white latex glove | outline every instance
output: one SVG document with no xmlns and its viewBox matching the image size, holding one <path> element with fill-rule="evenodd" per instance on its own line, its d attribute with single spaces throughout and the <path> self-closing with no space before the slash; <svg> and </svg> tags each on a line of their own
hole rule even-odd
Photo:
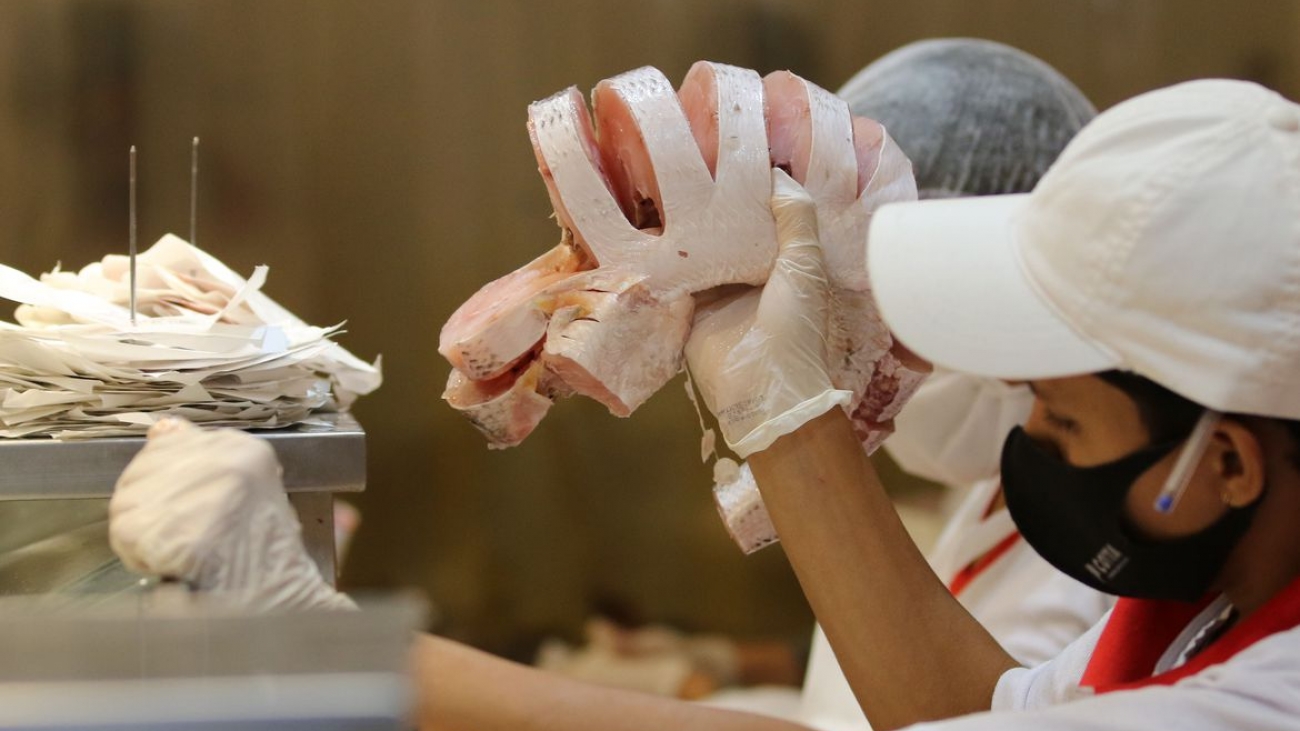
<svg viewBox="0 0 1300 731">
<path fill-rule="evenodd" d="M 763 288 L 748 291 L 699 307 L 685 351 L 689 371 L 707 407 L 716 416 L 726 443 L 742 458 L 769 447 L 774 441 L 835 406 L 847 406 L 853 393 L 833 388 L 828 372 L 826 336 L 829 313 L 830 287 L 823 264 L 814 203 L 801 186 L 780 169 L 773 168 L 771 208 L 776 221 L 780 251 L 772 272 Z"/>
<path fill-rule="evenodd" d="M 282 486 L 280 465 L 268 444 L 246 433 L 230 429 L 204 430 L 177 418 L 155 424 L 146 444 L 120 476 L 109 507 L 111 547 L 130 570 L 180 579 L 200 590 L 234 593 L 254 611 L 356 608 L 350 599 L 332 588 L 322 577 L 302 544 L 300 524 Z"/>
</svg>

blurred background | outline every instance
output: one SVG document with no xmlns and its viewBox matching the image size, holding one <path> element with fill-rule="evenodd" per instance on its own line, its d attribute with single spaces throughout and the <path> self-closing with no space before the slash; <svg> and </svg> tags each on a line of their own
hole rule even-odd
<svg viewBox="0 0 1300 731">
<path fill-rule="evenodd" d="M 386 384 L 354 409 L 369 433 L 369 485 L 355 502 L 363 517 L 340 581 L 348 589 L 419 587 L 442 609 L 436 631 L 524 660 L 546 634 L 576 639 L 587 616 L 600 612 L 631 622 L 664 622 L 686 630 L 806 642 L 812 619 L 778 546 L 746 558 L 730 543 L 711 504 L 709 470 L 700 463 L 697 422 L 678 379 L 627 420 L 615 419 L 589 400 L 562 401 L 522 447 L 496 453 L 439 398 L 450 368 L 436 353 L 437 332 L 450 313 L 479 286 L 547 250 L 559 237 L 525 131 L 526 105 L 572 84 L 588 91 L 598 80 L 637 66 L 654 65 L 678 82 L 694 60 L 709 59 L 767 71 L 786 68 L 833 90 L 869 61 L 902 44 L 930 36 L 977 36 L 1009 43 L 1051 62 L 1103 108 L 1141 91 L 1200 76 L 1248 78 L 1300 99 L 1300 0 L 643 0 L 637 3 L 592 0 L 5 0 L 0 3 L 0 261 L 36 275 L 56 265 L 73 268 L 127 248 L 127 146 L 139 146 L 141 244 L 188 229 L 189 140 L 202 137 L 198 244 L 241 272 L 269 263 L 271 296 L 314 325 L 347 321 L 346 347 L 367 360 L 382 353 Z M 935 489 L 904 479 L 884 464 L 896 496 L 923 509 L 940 501 Z"/>
</svg>

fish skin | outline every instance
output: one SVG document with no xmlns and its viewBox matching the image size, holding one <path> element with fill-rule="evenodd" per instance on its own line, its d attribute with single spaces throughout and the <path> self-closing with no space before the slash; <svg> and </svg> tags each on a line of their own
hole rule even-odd
<svg viewBox="0 0 1300 731">
<path fill-rule="evenodd" d="M 597 400 L 617 416 L 627 417 L 682 369 L 684 347 L 691 325 L 695 301 L 687 293 L 665 301 L 655 296 L 641 283 L 616 294 L 609 294 L 596 310 L 580 318 L 574 308 L 558 310 L 552 318 L 544 349 L 549 368 L 578 393 Z M 647 347 L 648 338 L 656 342 Z"/>
</svg>

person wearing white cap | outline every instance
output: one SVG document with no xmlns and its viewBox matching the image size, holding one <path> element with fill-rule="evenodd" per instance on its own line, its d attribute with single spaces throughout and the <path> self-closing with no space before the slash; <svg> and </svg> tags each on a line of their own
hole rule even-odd
<svg viewBox="0 0 1300 731">
<path fill-rule="evenodd" d="M 841 411 L 801 409 L 830 386 L 821 368 L 827 294 L 811 201 L 805 202 L 805 223 L 782 229 L 791 287 L 767 290 L 748 325 L 768 336 L 747 338 L 767 351 L 691 360 L 692 373 L 729 441 L 769 445 L 748 457 L 783 545 L 872 725 L 880 730 L 992 709 L 1029 712 L 976 715 L 933 725 L 944 729 L 1294 729 L 1300 726 L 1300 538 L 1293 523 L 1300 510 L 1300 106 L 1252 83 L 1214 80 L 1187 83 L 1141 95 L 1101 114 L 1078 135 L 1031 194 L 894 204 L 879 210 L 869 232 L 868 267 L 882 315 L 899 340 L 921 358 L 954 370 L 1027 383 L 1037 395 L 1031 418 L 1007 438 L 1000 466 L 1009 510 L 1024 538 L 1050 562 L 1082 582 L 1122 597 L 1108 617 L 1045 665 L 1022 669 L 951 597 L 913 548 Z M 742 396 L 748 362 L 802 388 L 768 400 L 766 415 L 733 424 L 726 407 Z M 709 324 L 716 312 L 699 315 L 695 338 L 735 323 Z"/>
<path fill-rule="evenodd" d="M 954 729 L 1295 729 L 1300 719 L 1300 536 L 1291 523 L 1300 506 L 1297 426 L 1300 404 L 1300 108 L 1253 84 L 1217 81 L 1193 83 L 1143 95 L 1101 115 L 1080 134 L 1031 195 L 904 203 L 882 209 L 872 226 L 869 264 L 882 313 L 903 343 L 924 357 L 948 368 L 1029 382 L 1038 395 L 1033 414 L 1007 441 L 1001 467 L 1010 510 L 1025 538 L 1063 571 L 1091 585 L 1126 596 L 1108 618 L 1042 667 L 1022 669 L 955 601 L 912 546 L 841 410 L 808 410 L 826 391 L 824 332 L 829 297 L 811 202 L 786 175 L 774 173 L 773 207 L 782 244 L 777 266 L 747 326 L 762 331 L 717 359 L 692 357 L 690 367 L 729 442 L 765 445 L 749 457 L 786 550 L 872 724 L 880 730 L 991 709 L 1031 712 L 972 716 L 937 726 Z M 308 565 L 272 461 L 251 435 L 234 432 L 214 450 L 201 429 L 179 428 L 154 437 L 120 479 L 110 508 L 113 545 L 132 565 L 208 588 L 251 591 L 264 607 L 347 608 Z M 423 725 L 432 729 L 795 729 L 787 722 L 599 688 L 548 676 L 436 638 L 421 638 L 415 652 Z M 782 384 L 743 423 L 727 420 L 727 407 L 777 378 Z M 694 337 L 706 338 L 725 323 L 720 302 L 698 320 Z"/>
<path fill-rule="evenodd" d="M 1034 398 L 1027 387 L 937 367 L 895 420 L 895 431 L 882 446 L 906 472 L 961 490 L 961 500 L 926 559 L 960 602 L 1018 662 L 1033 666 L 1051 658 L 1091 626 L 1113 605 L 1113 598 L 1075 580 L 1046 563 L 1020 536 L 1002 503 L 998 464 L 1004 437 L 1027 418 Z M 1072 137 L 1097 114 L 1087 99 L 1071 82 L 1046 63 L 1015 48 L 978 38 L 929 39 L 901 47 L 863 68 L 837 92 L 854 114 L 880 121 L 912 163 L 920 200 L 1030 192 Z M 867 722 L 820 628 L 815 633 L 796 719 L 827 731 L 864 728 Z"/>
</svg>

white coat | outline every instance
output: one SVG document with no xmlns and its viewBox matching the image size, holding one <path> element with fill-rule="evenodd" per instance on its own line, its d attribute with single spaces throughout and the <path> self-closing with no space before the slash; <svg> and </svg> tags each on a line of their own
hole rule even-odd
<svg viewBox="0 0 1300 731">
<path fill-rule="evenodd" d="M 1300 728 L 1300 628 L 1287 630 L 1265 637 L 1220 664 L 1204 669 L 1169 686 L 1157 686 L 1093 695 L 1079 684 L 1104 627 L 1104 620 L 1051 661 L 1035 668 L 1016 668 L 1004 674 L 995 689 L 991 712 L 911 727 L 912 731 L 1131 731 L 1154 729 L 1178 729 L 1182 731 L 1295 731 Z M 1209 615 L 1201 615 L 1168 649 L 1166 657 L 1177 656 L 1188 639 Z"/>
</svg>

